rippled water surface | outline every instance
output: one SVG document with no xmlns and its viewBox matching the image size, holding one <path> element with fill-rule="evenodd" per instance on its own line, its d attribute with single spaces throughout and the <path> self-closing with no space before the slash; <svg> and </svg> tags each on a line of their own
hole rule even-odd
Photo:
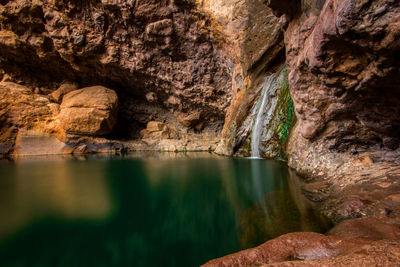
<svg viewBox="0 0 400 267">
<path fill-rule="evenodd" d="M 136 154 L 123 157 L 93 157 L 85 159 L 37 158 L 18 160 L 14 162 L 0 161 L 0 266 L 197 266 L 211 259 L 261 244 L 267 240 L 288 232 L 297 231 L 325 231 L 329 224 L 314 211 L 299 193 L 298 179 L 282 162 L 254 159 L 219 158 L 208 154 Z"/>
</svg>

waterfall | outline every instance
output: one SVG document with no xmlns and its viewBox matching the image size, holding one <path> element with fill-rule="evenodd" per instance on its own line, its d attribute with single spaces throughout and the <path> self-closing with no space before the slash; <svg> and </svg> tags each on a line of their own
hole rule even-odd
<svg viewBox="0 0 400 267">
<path fill-rule="evenodd" d="M 256 107 L 256 115 L 252 130 L 251 141 L 251 156 L 257 158 L 261 157 L 260 149 L 261 139 L 263 133 L 266 126 L 265 121 L 267 118 L 268 122 L 271 118 L 273 110 L 271 107 L 272 103 L 270 100 L 271 96 L 275 95 L 276 91 L 277 79 L 282 69 L 282 67 L 279 71 L 265 78 L 265 81 L 260 98 L 257 105 L 258 109 Z"/>
</svg>

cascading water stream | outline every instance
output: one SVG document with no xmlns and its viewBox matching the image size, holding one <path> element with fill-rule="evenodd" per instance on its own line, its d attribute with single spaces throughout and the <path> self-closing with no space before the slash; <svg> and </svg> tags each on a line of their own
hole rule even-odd
<svg viewBox="0 0 400 267">
<path fill-rule="evenodd" d="M 263 133 L 264 127 L 264 122 L 267 116 L 271 116 L 270 111 L 271 101 L 269 101 L 269 92 L 276 91 L 273 90 L 277 83 L 277 78 L 282 70 L 279 71 L 267 77 L 266 78 L 264 86 L 262 90 L 262 94 L 260 98 L 261 103 L 256 111 L 256 117 L 253 126 L 252 130 L 251 143 L 251 156 L 255 158 L 260 158 L 261 156 L 260 149 L 261 137 Z"/>
</svg>

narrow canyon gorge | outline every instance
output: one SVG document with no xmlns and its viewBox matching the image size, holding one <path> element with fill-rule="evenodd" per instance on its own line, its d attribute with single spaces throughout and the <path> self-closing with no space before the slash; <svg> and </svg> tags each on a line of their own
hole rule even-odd
<svg viewBox="0 0 400 267">
<path fill-rule="evenodd" d="M 260 246 L 210 261 L 204 266 L 397 266 L 400 261 L 400 0 L 75 0 L 0 0 L 0 157 L 11 159 L 39 155 L 80 155 L 96 153 L 122 154 L 138 151 L 155 151 L 172 152 L 205 151 L 228 157 L 246 157 L 282 160 L 302 177 L 298 187 L 315 208 L 336 225 L 326 234 L 303 232 L 290 233 L 268 241 Z"/>
</svg>

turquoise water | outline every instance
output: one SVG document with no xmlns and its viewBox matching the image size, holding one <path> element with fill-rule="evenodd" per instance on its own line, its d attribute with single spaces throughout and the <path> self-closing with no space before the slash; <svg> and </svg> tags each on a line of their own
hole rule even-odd
<svg viewBox="0 0 400 267">
<path fill-rule="evenodd" d="M 220 158 L 205 154 L 136 154 L 122 157 L 58 158 L 36 158 L 20 160 L 13 162 L 0 161 L 0 266 L 198 266 L 211 259 L 261 244 L 267 240 L 288 232 L 297 231 L 325 231 L 330 224 L 319 216 L 299 192 L 298 179 L 282 162 L 254 159 Z"/>
</svg>

